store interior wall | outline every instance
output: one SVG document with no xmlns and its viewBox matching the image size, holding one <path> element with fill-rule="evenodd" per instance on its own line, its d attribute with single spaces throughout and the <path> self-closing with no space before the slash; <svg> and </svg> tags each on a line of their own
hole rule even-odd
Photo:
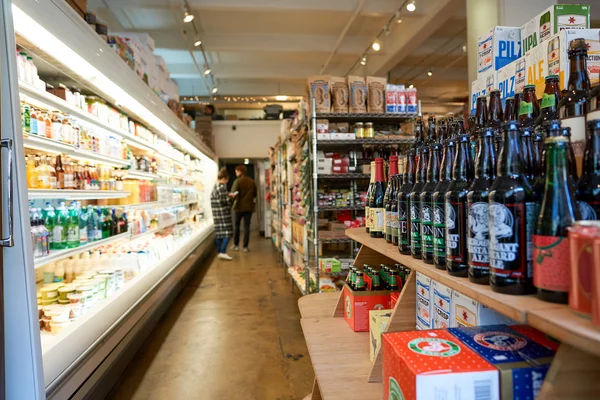
<svg viewBox="0 0 600 400">
<path fill-rule="evenodd" d="M 237 158 L 256 158 L 263 159 L 268 157 L 268 149 L 275 143 L 280 132 L 281 122 L 274 119 L 274 121 L 213 121 L 212 126 L 215 143 L 215 152 L 220 159 Z"/>
</svg>

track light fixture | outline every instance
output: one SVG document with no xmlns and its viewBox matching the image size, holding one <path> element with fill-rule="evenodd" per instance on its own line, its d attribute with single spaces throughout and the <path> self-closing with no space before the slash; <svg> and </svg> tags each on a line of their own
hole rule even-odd
<svg viewBox="0 0 600 400">
<path fill-rule="evenodd" d="M 375 51 L 379 51 L 381 48 L 381 46 L 379 42 L 378 41 L 374 41 L 372 45 L 372 49 Z"/>
<path fill-rule="evenodd" d="M 207 68 L 206 70 L 205 68 L 204 75 L 209 75 L 211 73 L 211 69 L 210 68 Z"/>
<path fill-rule="evenodd" d="M 427 74 L 430 78 L 433 74 L 433 73 L 432 69 L 429 69 L 429 72 L 428 70 Z"/>
<path fill-rule="evenodd" d="M 366 66 L 367 60 L 365 56 L 364 56 L 363 56 L 360 61 L 360 64 L 364 66 L 365 64 Z"/>
<path fill-rule="evenodd" d="M 412 12 L 414 12 L 416 9 L 416 5 L 414 0 L 412 1 L 406 5 L 406 7 L 407 11 Z"/>
<path fill-rule="evenodd" d="M 196 37 L 194 42 L 194 46 L 197 47 L 199 47 L 202 43 L 200 39 Z"/>
<path fill-rule="evenodd" d="M 411 82 L 408 87 L 410 89 L 414 88 L 414 86 Z"/>
<path fill-rule="evenodd" d="M 214 87 L 212 90 L 213 95 L 215 93 L 217 93 L 218 89 L 217 87 Z"/>
<path fill-rule="evenodd" d="M 185 23 L 189 23 L 193 21 L 194 19 L 194 15 L 188 12 L 187 9 L 184 11 L 184 15 L 183 22 Z"/>
</svg>

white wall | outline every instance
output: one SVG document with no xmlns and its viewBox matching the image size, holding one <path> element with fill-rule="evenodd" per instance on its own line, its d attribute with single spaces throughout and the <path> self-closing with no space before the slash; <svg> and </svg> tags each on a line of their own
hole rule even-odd
<svg viewBox="0 0 600 400">
<path fill-rule="evenodd" d="M 215 149 L 217 157 L 222 158 L 268 158 L 268 148 L 274 145 L 279 135 L 281 125 L 281 121 L 212 121 L 212 126 L 215 139 Z M 236 129 L 232 130 L 235 125 Z"/>
</svg>

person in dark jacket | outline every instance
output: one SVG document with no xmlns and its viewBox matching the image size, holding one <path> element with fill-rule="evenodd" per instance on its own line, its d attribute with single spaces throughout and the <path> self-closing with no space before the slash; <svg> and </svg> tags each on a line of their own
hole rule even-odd
<svg viewBox="0 0 600 400">
<path fill-rule="evenodd" d="M 228 193 L 226 186 L 229 180 L 229 175 L 226 169 L 222 168 L 218 173 L 218 180 L 211 193 L 211 205 L 216 235 L 216 241 L 218 257 L 225 260 L 233 260 L 226 252 L 227 246 L 233 233 L 231 210 L 231 199 L 232 195 Z"/>
<path fill-rule="evenodd" d="M 240 232 L 241 221 L 244 220 L 244 234 L 243 251 L 248 252 L 250 225 L 252 214 L 255 210 L 255 199 L 257 195 L 257 189 L 254 180 L 245 175 L 247 171 L 245 165 L 240 165 L 235 168 L 237 178 L 234 182 L 232 188 L 232 193 L 235 197 L 233 208 L 235 212 L 234 250 L 239 250 Z"/>
</svg>

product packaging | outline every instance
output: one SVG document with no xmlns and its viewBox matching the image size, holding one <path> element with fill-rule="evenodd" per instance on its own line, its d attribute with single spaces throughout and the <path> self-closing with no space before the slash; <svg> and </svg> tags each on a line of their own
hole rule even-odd
<svg viewBox="0 0 600 400">
<path fill-rule="evenodd" d="M 407 104 L 407 108 L 406 112 L 409 114 L 417 114 L 419 110 L 417 94 L 417 89 L 415 88 L 408 88 L 406 91 Z"/>
<path fill-rule="evenodd" d="M 320 139 L 324 140 L 328 140 L 330 139 L 329 132 L 329 121 L 325 119 L 319 119 L 316 121 L 317 133 L 317 138 Z"/>
<path fill-rule="evenodd" d="M 349 108 L 349 112 L 354 114 L 361 113 L 366 113 L 367 109 L 367 87 L 366 82 L 364 77 L 352 76 L 348 76 L 347 78 L 349 89 L 350 97 Z"/>
<path fill-rule="evenodd" d="M 333 76 L 331 79 L 331 92 L 332 108 L 332 112 L 337 113 L 348 113 L 349 105 L 349 94 L 348 83 L 345 77 L 337 77 Z"/>
<path fill-rule="evenodd" d="M 536 342 L 541 345 L 550 349 L 555 352 L 558 351 L 560 344 L 559 342 L 540 331 L 528 325 L 511 325 L 510 328 L 522 334 Z"/>
<path fill-rule="evenodd" d="M 484 96 L 487 94 L 486 79 L 484 76 L 483 78 L 479 78 L 472 82 L 471 87 L 471 109 L 470 113 L 473 114 L 475 113 L 477 97 Z"/>
<path fill-rule="evenodd" d="M 386 113 L 391 113 L 389 114 L 397 113 L 398 108 L 397 101 L 397 85 L 387 84 L 386 87 Z"/>
<path fill-rule="evenodd" d="M 396 85 L 396 91 L 395 91 L 397 99 L 396 100 L 397 105 L 396 109 L 396 113 L 402 114 L 406 114 L 408 112 L 407 97 L 407 93 L 404 85 Z M 414 91 L 414 97 L 413 101 L 415 105 L 417 104 L 416 95 L 416 88 Z"/>
<path fill-rule="evenodd" d="M 369 312 L 370 324 L 369 322 L 370 340 L 370 359 L 372 363 L 375 358 L 376 354 L 382 343 L 382 334 L 384 333 L 388 323 L 391 317 L 392 311 L 390 310 L 371 310 Z"/>
<path fill-rule="evenodd" d="M 452 295 L 453 313 L 454 322 L 451 326 L 461 327 L 480 326 L 488 325 L 505 324 L 511 325 L 516 323 L 516 322 L 489 308 L 483 305 L 477 301 L 455 290 Z"/>
<path fill-rule="evenodd" d="M 510 400 L 519 399 L 534 400 L 537 396 L 554 355 L 554 351 L 539 344 L 505 325 L 490 325 L 490 326 L 450 328 L 448 331 L 463 343 L 497 368 L 500 373 L 500 384 L 502 396 L 502 400 Z"/>
<path fill-rule="evenodd" d="M 450 288 L 432 279 L 431 281 L 432 299 L 432 312 L 433 316 L 432 321 L 432 329 L 446 329 L 455 326 L 455 321 L 453 313 L 452 298 L 453 289 Z"/>
<path fill-rule="evenodd" d="M 570 5 L 558 4 L 550 7 L 545 10 L 526 23 L 521 28 L 521 32 L 522 48 L 523 54 L 531 50 L 549 39 L 553 35 L 564 29 L 586 29 L 590 27 L 590 6 L 586 4 L 574 4 Z"/>
<path fill-rule="evenodd" d="M 316 113 L 329 113 L 331 109 L 330 92 L 331 76 L 327 75 L 323 75 L 321 76 L 314 76 L 308 77 L 309 95 L 309 105 L 312 109 L 312 100 L 314 97 L 316 104 Z"/>
<path fill-rule="evenodd" d="M 389 309 L 389 292 L 385 291 L 354 291 L 345 283 L 342 294 L 345 308 L 344 314 L 344 318 L 351 328 L 356 332 L 365 332 L 369 331 L 369 310 L 380 310 Z"/>
<path fill-rule="evenodd" d="M 499 400 L 499 374 L 497 369 L 482 357 L 470 349 L 454 336 L 444 330 L 417 331 L 387 333 L 383 334 L 383 367 L 384 399 L 402 400 L 445 399 L 474 399 Z"/>
<path fill-rule="evenodd" d="M 340 273 L 342 268 L 341 262 L 338 260 L 334 258 L 320 258 L 319 260 L 320 270 L 326 273 Z"/>
<path fill-rule="evenodd" d="M 426 330 L 433 328 L 432 327 L 431 298 L 432 294 L 431 287 L 431 278 L 417 272 L 416 279 L 416 317 L 417 327 Z"/>
<path fill-rule="evenodd" d="M 394 309 L 397 302 L 398 302 L 401 292 L 402 291 L 392 291 L 394 292 L 390 292 L 390 309 Z"/>
<path fill-rule="evenodd" d="M 485 35 L 478 38 L 478 66 L 477 79 L 486 76 L 490 72 L 496 71 L 513 61 L 521 57 L 521 29 L 517 27 L 510 27 L 498 26 L 493 28 Z"/>
<path fill-rule="evenodd" d="M 377 114 L 385 112 L 386 103 L 385 96 L 385 90 L 387 83 L 387 78 L 374 77 L 368 76 L 366 80 L 368 89 L 367 101 L 368 107 L 368 113 L 373 113 Z"/>
<path fill-rule="evenodd" d="M 504 108 L 506 98 L 510 97 L 514 97 L 515 93 L 515 77 L 516 67 L 517 61 L 514 61 L 499 69 L 497 73 L 497 88 L 500 90 L 502 103 Z"/>
</svg>

